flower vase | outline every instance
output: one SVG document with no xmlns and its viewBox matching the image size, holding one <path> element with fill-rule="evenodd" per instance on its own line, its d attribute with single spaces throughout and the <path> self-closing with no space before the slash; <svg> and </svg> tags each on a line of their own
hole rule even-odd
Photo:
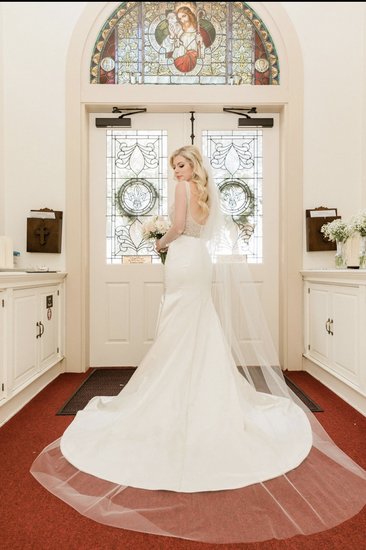
<svg viewBox="0 0 366 550">
<path fill-rule="evenodd" d="M 358 233 L 354 232 L 344 243 L 343 251 L 344 255 L 345 262 L 347 269 L 358 269 L 359 267 L 360 245 L 360 241 Z"/>
<path fill-rule="evenodd" d="M 337 240 L 336 243 L 337 249 L 335 257 L 335 265 L 337 269 L 342 269 L 346 267 L 345 254 L 345 243 L 346 242 Z"/>
<path fill-rule="evenodd" d="M 366 234 L 365 236 L 361 235 L 360 240 L 360 246 L 359 265 L 360 269 L 366 269 Z"/>
</svg>

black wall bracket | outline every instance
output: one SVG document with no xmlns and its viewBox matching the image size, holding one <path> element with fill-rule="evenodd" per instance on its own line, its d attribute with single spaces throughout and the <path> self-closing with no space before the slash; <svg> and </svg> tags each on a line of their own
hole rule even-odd
<svg viewBox="0 0 366 550">
<path fill-rule="evenodd" d="M 234 114 L 244 117 L 238 119 L 238 128 L 245 127 L 260 127 L 269 128 L 273 127 L 274 122 L 274 118 L 254 118 L 248 115 L 251 114 L 257 114 L 257 110 L 255 106 L 248 109 L 246 108 L 239 108 L 234 107 L 230 108 L 223 108 L 223 111 Z"/>
<path fill-rule="evenodd" d="M 146 108 L 125 108 L 113 107 L 112 113 L 123 113 L 119 117 L 115 118 L 96 118 L 95 122 L 97 128 L 119 127 L 130 128 L 131 126 L 131 118 L 124 118 L 128 115 L 130 116 L 132 115 L 146 112 Z"/>
</svg>

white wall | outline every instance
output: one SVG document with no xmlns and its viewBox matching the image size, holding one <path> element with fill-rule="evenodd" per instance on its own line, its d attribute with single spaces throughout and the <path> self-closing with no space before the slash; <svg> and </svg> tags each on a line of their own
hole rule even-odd
<svg viewBox="0 0 366 550">
<path fill-rule="evenodd" d="M 85 3 L 81 2 L 18 3 L 3 2 L 3 67 L 4 129 L 5 136 L 4 153 L 5 203 L 6 214 L 4 232 L 13 239 L 14 249 L 21 251 L 20 265 L 23 267 L 45 265 L 55 269 L 65 269 L 65 239 L 61 254 L 46 254 L 26 253 L 26 218 L 29 210 L 46 207 L 64 211 L 65 199 L 65 68 L 68 45 L 75 23 Z"/>
<path fill-rule="evenodd" d="M 4 171 L 4 132 L 3 109 L 3 92 L 4 88 L 2 84 L 3 82 L 3 9 L 0 3 L 0 235 L 3 235 L 5 231 L 5 194 Z"/>
<path fill-rule="evenodd" d="M 297 30 L 304 57 L 304 210 L 321 206 L 336 208 L 343 219 L 347 220 L 362 207 L 366 208 L 365 181 L 365 130 L 366 126 L 365 105 L 365 34 L 366 2 L 349 2 L 346 11 L 343 3 L 323 3 L 284 2 L 283 4 Z M 334 252 L 307 252 L 304 238 L 304 268 L 334 267 Z"/>
<path fill-rule="evenodd" d="M 26 267 L 46 264 L 55 269 L 65 269 L 65 247 L 60 254 L 26 254 L 26 217 L 29 209 L 43 207 L 64 210 L 65 200 L 65 66 L 68 45 L 74 26 L 86 3 L 82 2 L 22 3 L 3 2 L 2 58 L 0 62 L 0 78 L 3 65 L 3 76 L 0 94 L 0 122 L 2 105 L 4 109 L 2 129 L 5 140 L 4 145 L 0 133 L 0 156 L 3 152 L 3 168 L 0 172 L 0 234 L 6 234 L 13 238 L 14 248 L 21 251 L 21 265 Z M 333 3 L 328 8 L 325 3 L 282 2 L 297 30 L 304 57 L 305 81 L 304 100 L 304 209 L 319 206 L 337 207 L 340 214 L 346 219 L 366 205 L 365 166 L 366 123 L 365 106 L 365 32 L 366 2 L 350 2 L 345 12 L 344 3 Z M 304 267 L 333 267 L 334 252 L 304 252 Z"/>
</svg>

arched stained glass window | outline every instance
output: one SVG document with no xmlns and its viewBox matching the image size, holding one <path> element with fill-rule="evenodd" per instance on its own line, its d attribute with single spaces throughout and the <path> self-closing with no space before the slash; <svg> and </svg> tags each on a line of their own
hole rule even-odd
<svg viewBox="0 0 366 550">
<path fill-rule="evenodd" d="M 265 25 L 249 5 L 243 2 L 123 2 L 114 12 L 104 25 L 97 39 L 91 61 L 91 83 L 108 84 L 232 84 L 266 85 L 279 83 L 279 61 L 273 41 Z"/>
</svg>

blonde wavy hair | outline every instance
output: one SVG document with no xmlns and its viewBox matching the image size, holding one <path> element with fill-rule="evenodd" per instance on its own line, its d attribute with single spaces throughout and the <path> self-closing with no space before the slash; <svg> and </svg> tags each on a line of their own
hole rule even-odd
<svg viewBox="0 0 366 550">
<path fill-rule="evenodd" d="M 202 218 L 207 218 L 209 211 L 208 179 L 208 174 L 203 164 L 202 156 L 198 148 L 193 145 L 186 145 L 174 151 L 170 158 L 170 165 L 174 170 L 174 159 L 178 156 L 184 157 L 189 163 L 193 171 L 192 177 L 191 181 L 196 185 L 198 197 L 198 204 L 202 213 Z"/>
</svg>

